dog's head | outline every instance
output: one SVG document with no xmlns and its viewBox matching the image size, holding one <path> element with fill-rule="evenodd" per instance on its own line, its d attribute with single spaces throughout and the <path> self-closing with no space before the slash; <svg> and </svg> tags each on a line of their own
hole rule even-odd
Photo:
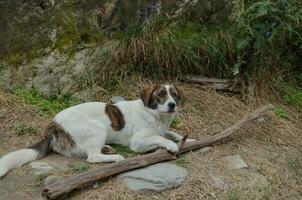
<svg viewBox="0 0 302 200">
<path fill-rule="evenodd" d="M 156 84 L 158 85 L 152 85 L 148 87 L 147 87 L 140 92 L 140 97 L 146 107 L 151 108 L 149 109 L 157 110 L 161 113 L 167 113 L 171 114 L 175 113 L 178 109 L 179 106 L 183 106 L 184 102 L 184 95 L 181 88 L 178 87 L 172 84 L 168 84 L 162 85 Z"/>
</svg>

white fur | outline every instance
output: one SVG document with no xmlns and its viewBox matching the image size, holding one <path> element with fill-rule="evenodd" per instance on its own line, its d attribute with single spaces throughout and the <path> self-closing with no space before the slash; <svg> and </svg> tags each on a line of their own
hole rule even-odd
<svg viewBox="0 0 302 200">
<path fill-rule="evenodd" d="M 38 152 L 32 149 L 24 149 L 16 151 L 7 154 L 0 159 L 0 177 L 4 176 L 7 172 L 13 169 L 21 166 L 26 163 L 37 159 L 38 157 Z"/>
<path fill-rule="evenodd" d="M 111 122 L 105 111 L 106 104 L 101 102 L 94 102 L 81 104 L 64 110 L 55 116 L 54 121 L 60 125 L 68 133 L 69 133 L 77 145 L 69 152 L 58 150 L 56 151 L 66 156 L 75 155 L 80 155 L 84 154 L 88 155 L 87 162 L 109 162 L 121 160 L 124 158 L 119 155 L 105 155 L 100 153 L 100 151 L 105 144 L 113 144 L 111 143 L 126 145 L 134 151 L 142 153 L 149 151 L 158 147 L 162 147 L 172 152 L 178 152 L 177 144 L 164 137 L 169 127 L 171 122 L 175 115 L 175 113 L 168 113 L 169 108 L 168 103 L 172 102 L 177 104 L 169 92 L 170 85 L 165 85 L 168 97 L 165 103 L 161 105 L 159 105 L 157 109 L 151 109 L 145 106 L 144 105 L 141 99 L 130 101 L 122 101 L 115 104 L 122 113 L 125 121 L 125 127 L 119 131 L 114 131 L 111 126 Z M 183 137 L 173 131 L 173 135 L 176 141 L 180 141 Z"/>
</svg>

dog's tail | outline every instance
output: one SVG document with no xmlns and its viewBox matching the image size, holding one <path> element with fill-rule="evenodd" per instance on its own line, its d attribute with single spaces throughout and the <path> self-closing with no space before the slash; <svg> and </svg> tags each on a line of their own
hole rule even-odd
<svg viewBox="0 0 302 200">
<path fill-rule="evenodd" d="M 26 149 L 23 149 L 12 152 L 9 153 L 0 158 L 0 177 L 4 176 L 6 174 L 11 170 L 15 168 L 19 167 L 31 161 L 33 161 L 45 157 L 46 155 L 50 150 L 50 145 L 52 137 L 51 135 L 46 135 L 41 141 L 30 147 Z"/>
</svg>

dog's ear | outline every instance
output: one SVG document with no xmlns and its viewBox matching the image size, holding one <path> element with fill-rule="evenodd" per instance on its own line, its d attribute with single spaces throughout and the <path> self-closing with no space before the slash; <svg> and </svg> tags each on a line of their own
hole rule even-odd
<svg viewBox="0 0 302 200">
<path fill-rule="evenodd" d="M 185 96 L 183 91 L 182 88 L 181 88 L 178 86 L 174 85 L 175 88 L 177 92 L 179 97 L 180 104 L 183 108 L 185 101 Z"/>
<path fill-rule="evenodd" d="M 148 106 L 152 95 L 156 87 L 156 85 L 150 85 L 152 86 L 145 87 L 145 88 L 141 90 L 140 94 L 140 98 L 143 102 L 145 106 Z"/>
</svg>

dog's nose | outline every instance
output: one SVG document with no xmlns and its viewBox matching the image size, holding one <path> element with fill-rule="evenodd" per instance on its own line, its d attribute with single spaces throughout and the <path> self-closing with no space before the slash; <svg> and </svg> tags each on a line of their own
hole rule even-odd
<svg viewBox="0 0 302 200">
<path fill-rule="evenodd" d="M 168 102 L 168 106 L 170 109 L 174 109 L 176 105 L 176 104 L 172 102 L 170 102 L 169 104 Z"/>
</svg>

